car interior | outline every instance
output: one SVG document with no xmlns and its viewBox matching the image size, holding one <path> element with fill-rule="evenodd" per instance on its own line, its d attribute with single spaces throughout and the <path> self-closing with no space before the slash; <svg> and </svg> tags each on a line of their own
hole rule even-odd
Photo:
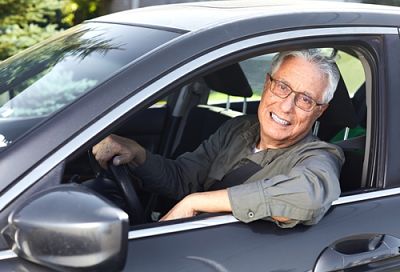
<svg viewBox="0 0 400 272">
<path fill-rule="evenodd" d="M 138 111 L 111 132 L 115 134 L 134 139 L 148 150 L 173 159 L 186 152 L 193 151 L 199 144 L 213 133 L 226 121 L 241 115 L 256 115 L 266 71 L 269 71 L 269 66 L 275 53 L 271 53 L 231 64 L 190 80 L 169 92 L 167 96 L 148 107 Z M 342 59 L 343 65 L 338 65 L 341 75 L 337 89 L 328 109 L 315 124 L 312 132 L 323 140 L 340 146 L 344 152 L 346 161 L 342 168 L 340 179 L 342 195 L 347 195 L 356 193 L 364 187 L 363 172 L 366 138 L 366 124 L 367 108 L 365 94 L 365 75 L 356 52 L 348 48 L 331 51 Z M 100 171 L 86 151 L 67 161 L 63 182 L 76 182 L 80 183 L 94 177 Z M 144 208 L 146 216 L 146 221 L 155 222 L 177 202 L 141 189 L 140 181 L 136 181 L 135 187 Z M 357 74 L 352 66 L 356 61 L 361 69 L 361 74 L 355 83 L 345 78 L 353 77 Z M 255 73 L 259 73 L 258 78 L 254 79 Z"/>
</svg>

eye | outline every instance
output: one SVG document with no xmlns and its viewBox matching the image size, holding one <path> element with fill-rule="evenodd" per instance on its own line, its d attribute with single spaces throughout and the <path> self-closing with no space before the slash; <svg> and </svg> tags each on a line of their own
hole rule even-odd
<svg viewBox="0 0 400 272">
<path fill-rule="evenodd" d="M 299 102 L 303 104 L 303 105 L 312 106 L 314 101 L 312 101 L 314 100 L 306 95 L 302 94 L 300 94 L 299 97 Z"/>
<path fill-rule="evenodd" d="M 284 83 L 279 81 L 277 81 L 277 85 L 279 89 L 282 93 L 286 93 L 291 91 L 290 90 L 288 86 Z"/>
</svg>

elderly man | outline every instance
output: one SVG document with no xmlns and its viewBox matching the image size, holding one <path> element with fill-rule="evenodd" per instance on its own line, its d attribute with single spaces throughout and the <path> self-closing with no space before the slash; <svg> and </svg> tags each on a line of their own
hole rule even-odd
<svg viewBox="0 0 400 272">
<path fill-rule="evenodd" d="M 254 116 L 244 116 L 230 120 L 193 152 L 183 154 L 174 161 L 150 153 L 134 141 L 114 135 L 107 137 L 93 148 L 93 153 L 103 168 L 112 157 L 114 164 L 128 164 L 133 167 L 136 174 L 141 177 L 145 188 L 180 200 L 161 220 L 168 220 L 193 216 L 200 212 L 232 212 L 235 217 L 244 222 L 262 219 L 273 221 L 282 227 L 292 227 L 299 223 L 308 224 L 317 223 L 340 193 L 338 178 L 344 159 L 342 151 L 336 146 L 323 142 L 311 134 L 312 125 L 328 107 L 328 103 L 333 96 L 339 77 L 339 73 L 334 63 L 315 49 L 298 51 L 284 52 L 276 56 L 272 64 L 271 74 L 267 74 L 263 93 L 258 110 L 258 119 Z M 248 174 L 244 174 L 250 166 L 254 169 Z M 225 179 L 229 180 L 227 189 L 223 184 Z"/>
</svg>

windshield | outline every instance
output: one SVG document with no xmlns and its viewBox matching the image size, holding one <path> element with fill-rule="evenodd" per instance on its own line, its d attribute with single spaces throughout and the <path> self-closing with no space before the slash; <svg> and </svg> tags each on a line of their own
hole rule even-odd
<svg viewBox="0 0 400 272">
<path fill-rule="evenodd" d="M 161 44 L 177 36 L 179 34 L 154 29 L 123 25 L 99 23 L 86 23 L 75 27 L 50 40 L 0 63 L 0 147 L 8 146 L 40 122 L 74 101 L 104 81 L 125 65 Z"/>
</svg>

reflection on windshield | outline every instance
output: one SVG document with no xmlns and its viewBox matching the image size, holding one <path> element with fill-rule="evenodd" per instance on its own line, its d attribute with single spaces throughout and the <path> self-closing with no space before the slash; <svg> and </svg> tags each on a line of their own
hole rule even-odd
<svg viewBox="0 0 400 272">
<path fill-rule="evenodd" d="M 88 79 L 73 80 L 73 73 L 70 71 L 60 71 L 60 69 L 55 68 L 52 73 L 48 73 L 36 81 L 22 92 L 17 94 L 13 99 L 9 101 L 1 108 L 0 115 L 2 117 L 29 117 L 46 115 L 56 111 L 61 108 L 70 101 L 74 100 L 88 89 L 96 85 L 97 81 Z"/>
<path fill-rule="evenodd" d="M 0 139 L 1 151 L 16 143 L 17 139 L 64 108 L 78 99 L 112 76 L 129 63 L 160 45 L 180 35 L 179 34 L 162 30 L 133 26 L 113 24 L 88 22 L 70 29 L 57 36 L 0 63 Z"/>
<path fill-rule="evenodd" d="M 79 31 L 74 32 L 57 39 L 52 42 L 33 51 L 27 53 L 22 57 L 2 63 L 0 70 L 0 93 L 8 92 L 8 101 L 1 101 L 0 117 L 30 117 L 46 115 L 56 111 L 77 98 L 97 84 L 99 79 L 79 75 L 77 70 L 73 70 L 73 65 L 86 65 L 92 62 L 93 58 L 105 56 L 109 50 L 123 50 L 121 45 L 115 40 L 108 38 L 105 34 L 105 30 L 100 27 L 94 28 L 87 28 L 81 26 Z"/>
<path fill-rule="evenodd" d="M 7 146 L 8 142 L 5 138 L 4 135 L 0 134 L 0 148 L 5 147 Z"/>
</svg>

